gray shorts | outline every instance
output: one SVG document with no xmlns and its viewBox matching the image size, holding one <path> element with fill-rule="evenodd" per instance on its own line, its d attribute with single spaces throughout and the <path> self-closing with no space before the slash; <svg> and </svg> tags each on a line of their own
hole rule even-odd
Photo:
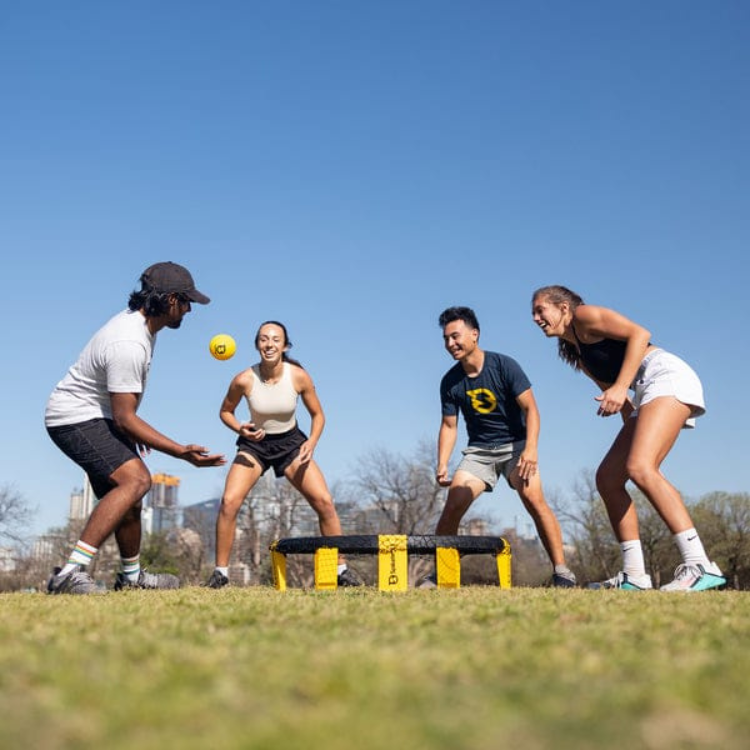
<svg viewBox="0 0 750 750">
<path fill-rule="evenodd" d="M 517 465 L 521 454 L 525 447 L 526 441 L 522 440 L 507 444 L 494 446 L 469 446 L 462 451 L 463 457 L 456 471 L 464 471 L 476 477 L 485 483 L 487 492 L 492 491 L 502 473 L 511 488 L 510 477 Z"/>
</svg>

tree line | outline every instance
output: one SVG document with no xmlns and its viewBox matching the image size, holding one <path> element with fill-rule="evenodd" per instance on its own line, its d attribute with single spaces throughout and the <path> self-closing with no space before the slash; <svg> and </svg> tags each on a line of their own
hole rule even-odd
<svg viewBox="0 0 750 750">
<path fill-rule="evenodd" d="M 434 446 L 420 442 L 411 456 L 402 456 L 384 448 L 374 448 L 359 458 L 347 481 L 338 483 L 332 488 L 346 534 L 432 534 L 447 492 L 434 481 Z M 253 490 L 242 507 L 230 568 L 230 578 L 235 585 L 271 584 L 272 578 L 268 548 L 274 540 L 297 536 L 318 536 L 317 519 L 304 499 L 289 483 L 266 476 Z M 548 498 L 563 528 L 567 560 L 581 583 L 609 578 L 619 570 L 620 552 L 591 472 L 583 472 L 568 493 L 551 492 Z M 14 487 L 0 486 L 0 548 L 13 551 L 13 565 L 0 568 L 0 591 L 42 589 L 53 566 L 62 562 L 80 534 L 84 521 L 74 521 L 45 535 L 46 547 L 32 551 L 23 536 L 34 511 Z M 735 589 L 750 589 L 750 494 L 715 491 L 687 503 L 706 548 Z M 182 527 L 144 537 L 141 558 L 145 568 L 179 575 L 185 584 L 202 584 L 213 567 L 215 514 L 192 516 L 186 513 Z M 512 548 L 514 585 L 544 586 L 550 575 L 550 565 L 538 539 L 519 536 L 513 528 L 497 528 L 491 518 L 469 512 L 460 533 L 504 536 Z M 646 498 L 632 487 L 640 521 L 641 539 L 647 567 L 656 585 L 669 580 L 680 561 L 670 533 Z M 497 585 L 495 561 L 489 556 L 468 556 L 462 560 L 462 581 L 466 583 Z M 115 542 L 108 540 L 91 568 L 96 580 L 113 581 L 120 564 Z M 313 556 L 293 555 L 287 557 L 287 576 L 291 586 L 313 586 Z M 377 561 L 371 556 L 350 556 L 350 564 L 370 583 L 377 581 Z M 410 555 L 410 580 L 416 580 L 431 567 L 432 559 Z M 502 489 L 497 489 L 499 508 L 503 504 Z"/>
</svg>

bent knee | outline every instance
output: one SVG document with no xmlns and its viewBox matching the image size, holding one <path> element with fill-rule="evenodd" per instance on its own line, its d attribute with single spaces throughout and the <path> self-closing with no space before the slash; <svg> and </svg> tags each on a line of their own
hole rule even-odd
<svg viewBox="0 0 750 750">
<path fill-rule="evenodd" d="M 111 479 L 117 487 L 124 489 L 131 495 L 136 498 L 138 503 L 150 490 L 152 486 L 152 477 L 145 464 L 139 459 L 134 459 L 122 465 L 111 474 Z"/>
<path fill-rule="evenodd" d="M 237 516 L 244 500 L 244 496 L 242 497 L 229 494 L 224 494 L 221 499 L 219 511 L 222 515 L 233 517 Z"/>
<path fill-rule="evenodd" d="M 627 467 L 628 476 L 639 487 L 645 486 L 659 476 L 658 468 L 650 463 L 635 459 L 628 461 Z"/>
<path fill-rule="evenodd" d="M 625 476 L 619 471 L 614 471 L 612 467 L 603 462 L 598 468 L 595 475 L 595 481 L 596 487 L 601 495 L 605 495 L 609 492 L 624 488 L 627 482 L 627 476 Z"/>
</svg>

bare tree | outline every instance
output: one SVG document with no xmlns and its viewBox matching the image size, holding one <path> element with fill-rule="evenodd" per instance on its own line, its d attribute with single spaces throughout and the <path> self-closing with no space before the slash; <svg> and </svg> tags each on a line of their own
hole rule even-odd
<svg viewBox="0 0 750 750">
<path fill-rule="evenodd" d="M 369 522 L 376 527 L 377 533 L 408 534 L 432 533 L 442 508 L 447 491 L 435 481 L 434 458 L 434 449 L 423 441 L 418 446 L 411 460 L 393 453 L 384 448 L 375 448 L 359 459 L 352 483 L 352 488 L 361 507 L 375 511 Z"/>
<path fill-rule="evenodd" d="M 0 542 L 15 544 L 23 542 L 25 533 L 35 512 L 13 485 L 3 485 L 0 489 Z"/>
<path fill-rule="evenodd" d="M 573 488 L 573 499 L 567 499 L 553 492 L 549 494 L 549 501 L 564 530 L 564 538 L 575 548 L 575 555 L 571 563 L 581 581 L 590 581 L 613 576 L 619 568 L 619 554 L 615 546 L 611 526 L 603 503 L 596 488 L 594 474 L 590 471 L 582 471 Z"/>
<path fill-rule="evenodd" d="M 717 561 L 723 571 L 735 588 L 750 588 L 750 494 L 744 493 L 731 494 L 724 492 L 715 492 L 704 496 L 692 506 L 691 511 L 705 547 L 710 556 Z"/>
</svg>

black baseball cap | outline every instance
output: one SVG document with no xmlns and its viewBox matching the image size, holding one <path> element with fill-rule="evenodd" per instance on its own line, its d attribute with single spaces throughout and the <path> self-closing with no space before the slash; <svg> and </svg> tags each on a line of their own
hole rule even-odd
<svg viewBox="0 0 750 750">
<path fill-rule="evenodd" d="M 191 273 L 184 267 L 173 262 L 159 262 L 146 269 L 141 276 L 140 280 L 143 286 L 159 292 L 179 294 L 183 295 L 192 302 L 208 305 L 210 298 L 197 290 Z"/>
</svg>

